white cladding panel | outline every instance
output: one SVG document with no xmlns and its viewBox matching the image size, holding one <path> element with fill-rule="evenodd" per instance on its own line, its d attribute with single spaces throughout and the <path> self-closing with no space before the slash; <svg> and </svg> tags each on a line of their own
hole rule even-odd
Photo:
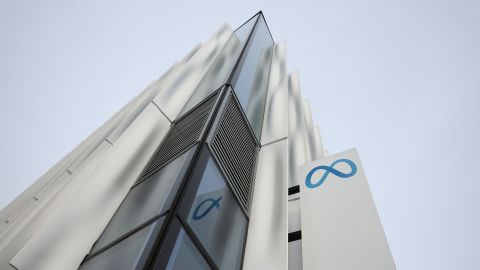
<svg viewBox="0 0 480 270">
<path fill-rule="evenodd" d="M 286 63 L 286 42 L 281 42 L 275 46 L 271 66 L 266 102 L 264 112 L 264 117 L 261 138 L 261 145 L 265 144 L 284 138 L 288 136 L 288 124 L 286 120 L 288 117 L 288 93 Z"/>
<path fill-rule="evenodd" d="M 159 93 L 153 100 L 156 105 L 160 108 L 171 121 L 175 120 L 188 100 L 203 78 L 215 60 L 222 51 L 233 32 L 228 26 L 224 25 L 221 29 L 200 48 L 184 63 L 180 63 L 166 76 L 162 80 L 157 87 L 159 88 Z"/>
<path fill-rule="evenodd" d="M 300 239 L 301 240 L 293 241 L 288 243 L 288 270 L 301 270 L 303 269 L 302 262 L 302 240 Z M 330 270 L 332 269 L 327 269 Z"/>
<path fill-rule="evenodd" d="M 300 199 L 298 196 L 294 199 L 292 199 L 288 201 L 288 233 L 289 233 L 301 230 L 301 216 Z"/>
<path fill-rule="evenodd" d="M 150 103 L 112 147 L 107 156 L 84 180 L 72 193 L 72 194 L 44 225 L 27 243 L 13 259 L 10 263 L 18 269 L 49 269 L 76 269 L 79 265 L 105 227 L 134 182 L 140 174 L 169 129 L 170 123 L 163 115 L 154 104 Z"/>
<path fill-rule="evenodd" d="M 308 161 L 316 160 L 320 158 L 320 154 L 318 152 L 317 141 L 315 137 L 315 133 L 313 125 L 313 119 L 312 117 L 310 104 L 308 100 L 304 100 L 303 105 L 304 112 L 305 126 L 305 133 L 308 156 Z"/>
<path fill-rule="evenodd" d="M 42 197 L 47 196 L 52 190 L 56 190 L 57 183 L 64 183 L 59 178 L 65 179 L 64 174 L 68 173 L 75 173 L 76 169 L 89 157 L 102 142 L 109 133 L 118 123 L 121 118 L 122 114 L 128 106 L 128 105 L 113 116 L 73 150 L 69 153 L 35 182 L 26 190 L 0 212 L 1 221 L 0 232 L 0 248 L 6 244 L 12 236 L 9 231 L 14 227 L 22 226 L 18 224 L 26 222 L 25 218 L 31 217 L 31 211 L 39 211 L 39 207 L 43 206 Z M 4 232 L 10 234 L 9 237 L 3 237 Z M 25 207 L 30 204 L 34 207 Z M 4 262 L 0 261 L 0 266 Z M 30 203 L 34 200 L 34 204 Z M 18 228 L 14 228 L 16 231 Z"/>
<path fill-rule="evenodd" d="M 318 154 L 319 155 L 317 159 L 320 159 L 326 157 L 325 148 L 324 150 L 323 142 L 322 140 L 319 126 L 318 125 L 314 127 L 315 137 L 317 149 L 316 151 Z"/>
<path fill-rule="evenodd" d="M 306 139 L 305 130 L 305 124 L 303 106 L 303 101 L 301 96 L 299 76 L 297 72 L 291 73 L 288 78 L 288 118 L 289 158 L 289 181 L 288 186 L 291 187 L 299 184 L 298 183 L 296 177 L 299 166 L 304 164 L 309 161 L 309 156 Z"/>
<path fill-rule="evenodd" d="M 15 224 L 14 231 L 8 230 L 8 237 L 3 237 L 0 247 L 0 269 L 3 269 L 25 244 L 41 227 L 57 208 L 61 207 L 63 202 L 81 182 L 99 163 L 105 156 L 111 147 L 108 142 L 104 141 L 100 145 L 79 168 L 77 172 L 73 175 L 69 173 L 65 172 L 52 183 L 52 186 L 47 189 L 48 193 L 44 194 L 39 193 L 34 196 L 39 198 L 36 202 L 37 205 L 35 211 L 31 211 L 30 216 L 23 219 L 23 223 Z"/>
<path fill-rule="evenodd" d="M 179 115 L 180 116 L 187 112 L 197 105 L 215 91 L 225 84 L 235 65 L 242 50 L 244 43 L 238 36 L 236 32 L 233 32 L 228 41 L 218 56 L 208 70 L 183 108 Z"/>
<path fill-rule="evenodd" d="M 253 270 L 260 269 L 277 269 L 275 270 L 287 269 L 288 241 L 287 192 L 287 149 L 288 145 L 286 139 L 262 147 L 259 156 L 256 174 L 254 192 L 252 202 L 251 209 L 243 269 Z"/>
<path fill-rule="evenodd" d="M 367 181 L 356 150 L 352 149 L 329 157 L 306 164 L 299 172 L 298 177 L 300 182 L 301 198 L 302 247 L 303 265 L 305 270 L 329 269 L 342 270 L 385 270 L 396 269 L 368 186 Z M 306 180 L 309 174 L 311 175 L 310 181 Z"/>
<path fill-rule="evenodd" d="M 119 123 L 112 132 L 108 135 L 107 140 L 113 144 L 131 124 L 145 108 L 152 100 L 158 92 L 156 85 L 158 85 L 162 79 L 159 81 L 155 81 L 149 84 L 145 90 L 141 94 L 135 98 L 130 106 L 129 105 L 124 113 L 123 113 L 121 121 Z"/>
</svg>

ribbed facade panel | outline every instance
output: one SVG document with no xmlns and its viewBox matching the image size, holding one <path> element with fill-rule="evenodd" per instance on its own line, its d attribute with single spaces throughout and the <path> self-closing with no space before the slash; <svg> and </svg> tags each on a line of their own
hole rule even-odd
<svg viewBox="0 0 480 270">
<path fill-rule="evenodd" d="M 184 106 L 200 83 L 209 69 L 223 50 L 233 33 L 229 26 L 224 25 L 214 35 L 185 62 L 178 65 L 175 69 L 171 76 L 166 76 L 158 86 L 159 90 L 158 94 L 153 101 L 171 121 L 176 119 Z"/>
<path fill-rule="evenodd" d="M 19 269 L 33 269 L 37 270 L 44 269 L 76 269 L 82 260 L 105 227 L 132 185 L 139 176 L 149 158 L 153 155 L 155 148 L 165 136 L 169 128 L 170 124 L 154 105 L 150 104 L 140 115 L 121 137 L 109 152 L 107 156 L 98 166 L 75 190 L 72 194 L 46 223 L 27 243 L 13 259 L 9 262 Z M 43 249 L 48 245 L 48 253 Z"/>
<path fill-rule="evenodd" d="M 272 59 L 270 76 L 263 120 L 262 132 L 260 141 L 262 145 L 284 138 L 288 137 L 288 122 L 285 120 L 288 119 L 288 79 L 286 67 L 286 42 L 281 42 L 275 45 Z"/>
<path fill-rule="evenodd" d="M 288 131 L 289 145 L 289 188 L 299 184 L 296 178 L 296 174 L 299 166 L 305 164 L 310 158 L 307 147 L 305 123 L 303 107 L 303 102 L 301 94 L 299 76 L 297 72 L 289 74 L 288 81 L 288 88 L 289 94 L 288 109 L 289 113 L 288 117 L 289 133 Z"/>
<path fill-rule="evenodd" d="M 250 218 L 243 269 L 247 270 L 268 269 L 287 270 L 288 244 L 287 238 L 288 232 L 287 197 L 288 163 L 288 144 L 287 139 L 284 139 L 262 147 L 259 153 L 258 166 L 251 208 Z"/>
</svg>

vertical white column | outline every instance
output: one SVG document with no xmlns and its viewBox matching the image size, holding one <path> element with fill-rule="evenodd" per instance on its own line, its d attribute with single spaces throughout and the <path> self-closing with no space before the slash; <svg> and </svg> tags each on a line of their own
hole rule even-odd
<svg viewBox="0 0 480 270">
<path fill-rule="evenodd" d="M 287 228 L 288 224 L 287 207 L 288 147 L 287 137 L 288 133 L 286 120 L 288 116 L 287 104 L 286 49 L 286 44 L 283 42 L 275 46 L 272 62 L 263 123 L 263 129 L 261 139 L 262 146 L 259 155 L 256 173 L 254 191 L 251 207 L 248 233 L 243 266 L 244 270 L 269 269 L 284 270 L 288 269 L 288 251 Z"/>
</svg>

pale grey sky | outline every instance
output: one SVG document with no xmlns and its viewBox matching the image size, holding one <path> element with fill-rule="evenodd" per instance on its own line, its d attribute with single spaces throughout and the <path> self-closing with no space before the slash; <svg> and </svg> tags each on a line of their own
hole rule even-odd
<svg viewBox="0 0 480 270">
<path fill-rule="evenodd" d="M 0 0 L 0 121 L 2 128 L 0 139 L 0 207 L 4 206 L 117 110 L 199 42 L 204 41 L 225 21 L 235 28 L 259 10 L 263 10 L 273 35 L 277 41 L 286 39 L 288 44 L 288 68 L 300 72 L 303 95 L 311 101 L 315 122 L 320 125 L 326 147 L 331 154 L 356 146 L 359 150 L 377 206 L 398 270 L 480 269 L 478 258 L 480 250 L 480 182 L 476 172 L 480 159 L 480 33 L 480 1 L 454 0 L 414 0 L 392 1 L 379 0 L 291 1 L 200 1 L 165 3 L 158 1 L 40 1 Z"/>
</svg>

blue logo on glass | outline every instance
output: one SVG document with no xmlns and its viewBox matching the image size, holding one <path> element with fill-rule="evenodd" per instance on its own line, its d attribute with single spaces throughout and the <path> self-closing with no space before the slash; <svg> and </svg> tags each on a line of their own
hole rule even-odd
<svg viewBox="0 0 480 270">
<path fill-rule="evenodd" d="M 192 219 L 197 220 L 204 218 L 215 206 L 218 210 L 220 208 L 220 204 L 219 203 L 222 198 L 222 196 L 220 196 L 220 197 L 216 199 L 210 198 L 204 200 L 200 203 L 198 204 L 193 213 Z M 209 203 L 211 204 L 201 213 L 199 213 L 203 205 Z"/>
<path fill-rule="evenodd" d="M 348 159 L 339 159 L 331 164 L 330 166 L 325 166 L 323 165 L 315 167 L 308 173 L 306 177 L 305 182 L 306 187 L 310 188 L 314 188 L 318 187 L 323 184 L 323 183 L 326 179 L 330 173 L 342 178 L 348 178 L 356 174 L 357 170 L 357 168 L 356 164 L 352 161 Z M 336 165 L 340 163 L 345 163 L 350 166 L 351 171 L 348 173 L 344 173 L 334 168 L 335 164 Z M 314 183 L 312 183 L 312 177 L 314 173 L 318 171 L 318 170 L 322 170 L 326 171 L 324 173 L 318 182 Z"/>
</svg>

